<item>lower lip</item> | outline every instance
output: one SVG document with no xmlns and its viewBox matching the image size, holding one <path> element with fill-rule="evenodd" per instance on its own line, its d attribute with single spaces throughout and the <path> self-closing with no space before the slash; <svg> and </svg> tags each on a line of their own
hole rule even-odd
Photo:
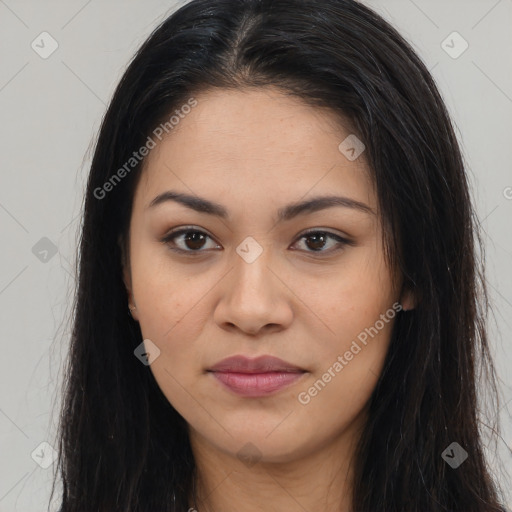
<svg viewBox="0 0 512 512">
<path fill-rule="evenodd" d="M 229 372 L 212 372 L 216 379 L 232 391 L 238 395 L 255 397 L 268 395 L 285 388 L 299 380 L 305 374 L 302 372 L 271 372 L 256 374 Z"/>
</svg>

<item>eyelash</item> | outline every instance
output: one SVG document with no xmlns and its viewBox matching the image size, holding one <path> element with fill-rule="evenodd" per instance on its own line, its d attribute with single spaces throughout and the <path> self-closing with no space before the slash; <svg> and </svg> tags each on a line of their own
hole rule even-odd
<svg viewBox="0 0 512 512">
<path fill-rule="evenodd" d="M 331 238 L 337 241 L 339 245 L 336 249 L 313 251 L 312 250 L 306 251 L 306 253 L 315 254 L 332 254 L 342 250 L 347 245 L 352 246 L 355 242 L 328 231 L 314 229 L 301 234 L 297 239 L 297 241 L 315 235 L 326 235 L 327 238 Z M 190 255 L 193 257 L 202 253 L 207 252 L 207 250 L 185 250 L 177 247 L 173 247 L 169 245 L 171 241 L 181 235 L 193 233 L 205 235 L 207 237 L 213 240 L 213 238 L 203 231 L 191 227 L 187 227 L 168 233 L 165 237 L 161 239 L 161 243 L 168 245 L 170 250 L 177 253 Z"/>
</svg>

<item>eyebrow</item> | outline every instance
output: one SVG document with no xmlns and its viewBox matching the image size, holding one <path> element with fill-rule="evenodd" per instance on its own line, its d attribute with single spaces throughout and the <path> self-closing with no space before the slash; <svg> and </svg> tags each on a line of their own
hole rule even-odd
<svg viewBox="0 0 512 512">
<path fill-rule="evenodd" d="M 278 210 L 277 222 L 288 221 L 302 214 L 311 213 L 334 207 L 341 207 L 353 209 L 367 214 L 376 215 L 375 211 L 370 207 L 364 203 L 347 197 L 327 195 L 312 198 L 305 201 L 292 203 Z M 229 219 L 229 212 L 223 205 L 200 197 L 174 191 L 166 191 L 155 197 L 147 207 L 148 210 L 169 201 L 178 203 L 197 212 L 215 216 L 224 219 Z"/>
</svg>

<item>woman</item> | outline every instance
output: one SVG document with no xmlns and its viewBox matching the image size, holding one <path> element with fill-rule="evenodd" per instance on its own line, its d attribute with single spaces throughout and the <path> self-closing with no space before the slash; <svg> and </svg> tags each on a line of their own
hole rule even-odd
<svg viewBox="0 0 512 512">
<path fill-rule="evenodd" d="M 496 392 L 485 327 L 486 290 L 476 253 L 478 234 L 461 155 L 447 111 L 429 72 L 404 39 L 375 12 L 352 0 L 193 0 L 164 21 L 138 51 L 115 92 L 100 131 L 88 183 L 80 251 L 79 282 L 65 398 L 61 420 L 60 465 L 63 485 L 62 512 L 165 511 L 494 511 L 502 510 L 498 488 L 485 462 L 477 412 L 477 364 L 482 364 Z"/>
</svg>

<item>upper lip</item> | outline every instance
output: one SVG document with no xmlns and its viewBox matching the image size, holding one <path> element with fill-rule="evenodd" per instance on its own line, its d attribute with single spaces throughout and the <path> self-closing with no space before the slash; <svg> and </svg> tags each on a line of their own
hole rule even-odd
<svg viewBox="0 0 512 512">
<path fill-rule="evenodd" d="M 304 370 L 297 366 L 280 359 L 273 356 L 267 355 L 260 356 L 256 358 L 251 358 L 241 355 L 236 355 L 223 359 L 213 366 L 207 371 L 222 372 L 251 373 L 286 372 L 304 372 Z"/>
</svg>

